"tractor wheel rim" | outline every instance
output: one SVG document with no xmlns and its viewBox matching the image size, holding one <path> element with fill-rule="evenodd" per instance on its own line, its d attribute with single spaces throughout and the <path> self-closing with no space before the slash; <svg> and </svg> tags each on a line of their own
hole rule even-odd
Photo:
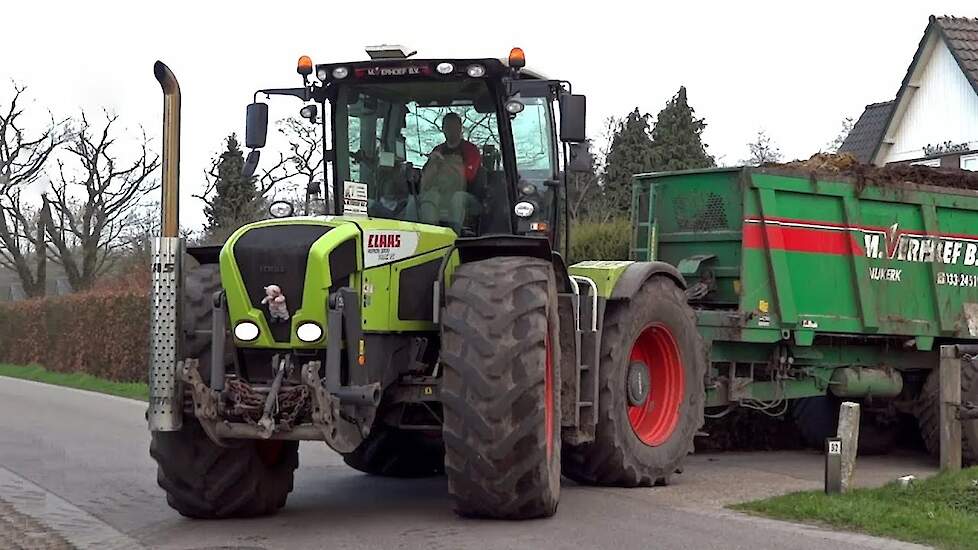
<svg viewBox="0 0 978 550">
<path fill-rule="evenodd" d="M 685 380 L 681 357 L 676 339 L 668 328 L 660 324 L 654 324 L 645 328 L 638 337 L 632 347 L 628 363 L 643 363 L 648 370 L 649 389 L 644 402 L 637 405 L 626 404 L 629 422 L 636 436 L 645 444 L 651 446 L 660 446 L 669 439 L 679 422 L 681 406 L 684 398 Z"/>
<path fill-rule="evenodd" d="M 544 398 L 545 404 L 545 432 L 547 457 L 548 461 L 552 458 L 553 450 L 554 412 L 553 399 L 553 372 L 550 327 L 548 322 L 545 344 L 546 351 L 545 362 L 545 394 Z"/>
</svg>

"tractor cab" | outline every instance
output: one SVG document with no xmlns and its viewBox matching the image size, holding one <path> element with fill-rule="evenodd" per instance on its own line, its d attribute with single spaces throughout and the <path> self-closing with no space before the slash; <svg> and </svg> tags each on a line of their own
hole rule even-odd
<svg viewBox="0 0 978 550">
<path fill-rule="evenodd" d="M 257 94 L 294 96 L 307 103 L 300 112 L 312 124 L 322 124 L 331 191 L 327 209 L 334 215 L 393 219 L 447 227 L 464 237 L 498 234 L 547 236 L 556 249 L 559 195 L 564 169 L 574 169 L 585 157 L 572 163 L 584 141 L 585 97 L 571 94 L 570 83 L 547 79 L 525 67 L 525 54 L 517 47 L 507 59 L 415 59 L 401 47 L 385 46 L 367 49 L 370 61 L 313 65 L 308 57 L 301 58 L 297 69 L 305 84 L 300 88 L 259 90 Z M 268 105 L 256 102 L 249 106 L 246 145 L 253 149 L 246 167 L 253 171 L 257 164 L 257 151 L 265 145 Z"/>
</svg>

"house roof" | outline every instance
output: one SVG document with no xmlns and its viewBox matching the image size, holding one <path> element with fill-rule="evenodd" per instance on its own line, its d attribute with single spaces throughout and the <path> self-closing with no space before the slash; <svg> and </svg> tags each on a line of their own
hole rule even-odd
<svg viewBox="0 0 978 550">
<path fill-rule="evenodd" d="M 866 106 L 864 111 L 854 125 L 837 152 L 853 154 L 860 163 L 869 163 L 886 129 L 895 101 L 890 101 L 871 104 Z"/>
<path fill-rule="evenodd" d="M 949 49 L 977 93 L 978 93 L 978 18 L 932 17 L 931 21 L 938 26 Z"/>
<path fill-rule="evenodd" d="M 931 15 L 927 26 L 890 110 L 884 130 L 879 139 L 869 160 L 873 163 L 879 155 L 883 141 L 895 123 L 899 121 L 906 107 L 905 99 L 909 99 L 907 92 L 918 72 L 920 62 L 927 52 L 931 51 L 930 44 L 934 33 L 943 41 L 977 94 L 978 92 L 978 18 L 965 18 L 950 16 L 939 17 Z"/>
</svg>

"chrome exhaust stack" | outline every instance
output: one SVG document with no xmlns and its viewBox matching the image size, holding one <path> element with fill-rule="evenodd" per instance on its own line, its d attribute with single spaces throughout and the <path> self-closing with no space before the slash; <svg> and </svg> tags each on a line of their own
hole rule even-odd
<svg viewBox="0 0 978 550">
<path fill-rule="evenodd" d="M 152 304 L 149 367 L 149 405 L 147 418 L 151 431 L 178 431 L 182 426 L 183 398 L 177 374 L 177 362 L 180 358 L 179 333 L 181 328 L 182 264 L 185 242 L 179 235 L 179 175 L 181 95 L 177 79 L 166 65 L 159 61 L 154 64 L 154 73 L 161 86 L 164 95 L 162 207 L 161 236 L 154 239 L 152 245 Z"/>
</svg>

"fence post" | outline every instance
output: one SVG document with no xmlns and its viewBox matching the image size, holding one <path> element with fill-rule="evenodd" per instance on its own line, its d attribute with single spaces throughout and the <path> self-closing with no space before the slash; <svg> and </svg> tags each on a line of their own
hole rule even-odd
<svg viewBox="0 0 978 550">
<path fill-rule="evenodd" d="M 940 410 L 940 463 L 942 471 L 957 471 L 961 469 L 962 461 L 962 437 L 961 424 L 958 418 L 958 412 L 961 401 L 961 360 L 959 356 L 957 346 L 951 345 L 945 345 L 940 348 L 939 380 L 940 384 L 939 400 Z"/>
</svg>

